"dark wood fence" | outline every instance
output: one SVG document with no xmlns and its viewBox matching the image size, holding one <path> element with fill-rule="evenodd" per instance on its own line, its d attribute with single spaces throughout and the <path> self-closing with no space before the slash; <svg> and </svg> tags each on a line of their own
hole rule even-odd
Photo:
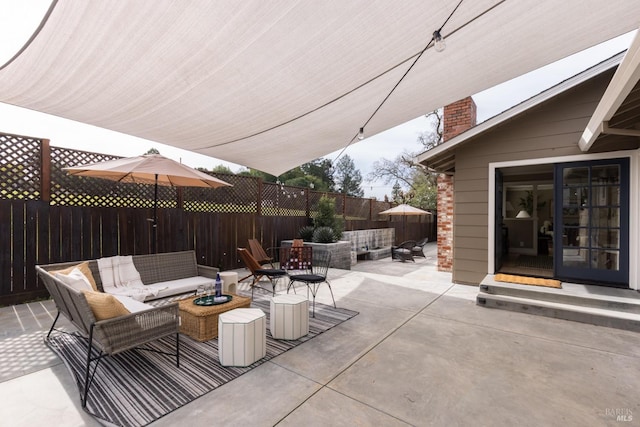
<svg viewBox="0 0 640 427">
<path fill-rule="evenodd" d="M 146 254 L 151 252 L 153 192 L 150 185 L 118 184 L 109 181 L 68 176 L 61 168 L 96 161 L 108 160 L 114 156 L 50 147 L 47 140 L 0 133 L 0 228 L 0 305 L 19 303 L 48 295 L 35 275 L 35 265 L 97 258 L 106 256 Z M 162 188 L 158 212 L 157 235 L 158 253 L 195 249 L 199 263 L 224 269 L 234 269 L 242 266 L 237 256 L 237 248 L 246 246 L 248 238 L 258 238 L 266 248 L 277 246 L 281 240 L 297 237 L 300 228 L 310 223 L 322 193 L 302 188 L 265 183 L 256 178 L 233 175 L 214 174 L 219 178 L 233 183 L 233 187 L 216 189 Z M 345 230 L 392 227 L 396 228 L 396 242 L 424 237 L 435 238 L 435 216 L 379 219 L 379 212 L 390 207 L 389 203 L 329 193 L 336 201 L 337 214 L 345 218 Z"/>
</svg>

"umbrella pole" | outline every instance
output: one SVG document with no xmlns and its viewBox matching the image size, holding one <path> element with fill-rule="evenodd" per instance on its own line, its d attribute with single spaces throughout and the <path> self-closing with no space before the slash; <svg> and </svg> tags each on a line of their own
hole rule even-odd
<svg viewBox="0 0 640 427">
<path fill-rule="evenodd" d="M 406 215 L 403 215 L 403 241 L 405 241 L 407 240 L 406 231 Z"/>
<path fill-rule="evenodd" d="M 158 188 L 158 174 L 155 174 L 154 200 L 154 214 L 152 228 L 152 253 L 157 253 L 157 210 Z"/>
</svg>

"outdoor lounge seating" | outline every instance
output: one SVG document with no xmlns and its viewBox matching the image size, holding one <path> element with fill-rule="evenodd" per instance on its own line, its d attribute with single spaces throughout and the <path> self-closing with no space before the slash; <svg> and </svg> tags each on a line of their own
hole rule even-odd
<svg viewBox="0 0 640 427">
<path fill-rule="evenodd" d="M 391 250 L 392 256 L 392 260 L 395 259 L 402 261 L 400 262 L 410 261 L 415 262 L 413 255 L 413 249 L 416 245 L 416 241 L 411 240 L 400 243 L 398 246 L 392 246 Z"/>
<path fill-rule="evenodd" d="M 415 257 L 421 257 L 426 258 L 423 249 L 427 242 L 428 244 L 428 238 L 424 238 L 420 240 L 416 242 L 416 244 L 412 249 L 412 256 Z"/>
<path fill-rule="evenodd" d="M 136 286 L 123 284 L 105 289 L 98 264 L 98 260 L 86 260 L 92 278 L 95 282 L 95 289 L 99 291 L 121 295 L 133 296 L 135 299 L 147 301 L 195 291 L 199 285 L 215 284 L 216 274 L 220 271 L 216 268 L 197 264 L 195 251 L 186 251 L 130 256 L 132 261 L 142 283 Z M 77 262 L 54 264 L 42 266 L 43 272 L 63 269 L 81 263 Z"/>
<path fill-rule="evenodd" d="M 243 248 L 238 248 L 238 253 L 242 261 L 249 270 L 251 274 L 242 279 L 243 280 L 249 277 L 253 276 L 253 280 L 251 284 L 252 296 L 255 288 L 260 288 L 268 291 L 275 295 L 275 291 L 278 279 L 287 275 L 286 270 L 271 268 L 263 268 L 247 249 Z M 272 290 L 269 290 L 258 285 L 261 278 L 266 276 L 272 284 Z"/>
<path fill-rule="evenodd" d="M 77 333 L 88 341 L 86 362 L 81 400 L 82 406 L 86 406 L 89 391 L 99 364 L 102 358 L 132 349 L 155 351 L 142 346 L 148 343 L 175 334 L 175 352 L 160 352 L 176 357 L 176 367 L 179 367 L 179 318 L 178 303 L 173 303 L 157 307 L 137 301 L 125 296 L 117 296 L 91 290 L 92 285 L 79 276 L 87 277 L 75 263 L 36 266 L 36 270 L 54 301 L 58 312 L 47 335 L 47 340 L 53 331 L 61 313 L 77 328 Z M 66 266 L 69 274 L 53 273 Z"/>
</svg>

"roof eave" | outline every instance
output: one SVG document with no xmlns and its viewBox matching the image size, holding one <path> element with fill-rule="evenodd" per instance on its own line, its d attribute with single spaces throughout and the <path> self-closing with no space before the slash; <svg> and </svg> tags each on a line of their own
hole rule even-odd
<svg viewBox="0 0 640 427">
<path fill-rule="evenodd" d="M 626 54 L 620 64 L 594 112 L 581 137 L 578 144 L 580 149 L 584 152 L 589 151 L 599 136 L 604 133 L 614 133 L 608 129 L 608 122 L 613 116 L 640 79 L 640 31 L 636 35 Z"/>
<path fill-rule="evenodd" d="M 493 117 L 441 144 L 417 156 L 417 162 L 428 167 L 430 163 L 436 162 L 440 158 L 450 153 L 460 145 L 514 118 L 520 114 L 534 107 L 539 105 L 556 96 L 579 85 L 604 72 L 620 64 L 624 55 L 624 51 L 614 56 L 534 96 Z"/>
</svg>

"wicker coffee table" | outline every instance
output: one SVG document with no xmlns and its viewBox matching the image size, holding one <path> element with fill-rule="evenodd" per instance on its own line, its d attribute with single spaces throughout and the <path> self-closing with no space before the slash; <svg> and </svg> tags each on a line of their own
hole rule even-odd
<svg viewBox="0 0 640 427">
<path fill-rule="evenodd" d="M 238 308 L 249 308 L 251 303 L 251 298 L 240 296 L 233 294 L 227 294 L 232 296 L 232 300 L 226 303 L 212 306 L 199 306 L 194 304 L 194 297 L 189 298 L 179 301 L 179 308 L 181 320 L 180 332 L 189 336 L 196 340 L 203 342 L 216 338 L 218 335 L 218 314 Z"/>
</svg>

